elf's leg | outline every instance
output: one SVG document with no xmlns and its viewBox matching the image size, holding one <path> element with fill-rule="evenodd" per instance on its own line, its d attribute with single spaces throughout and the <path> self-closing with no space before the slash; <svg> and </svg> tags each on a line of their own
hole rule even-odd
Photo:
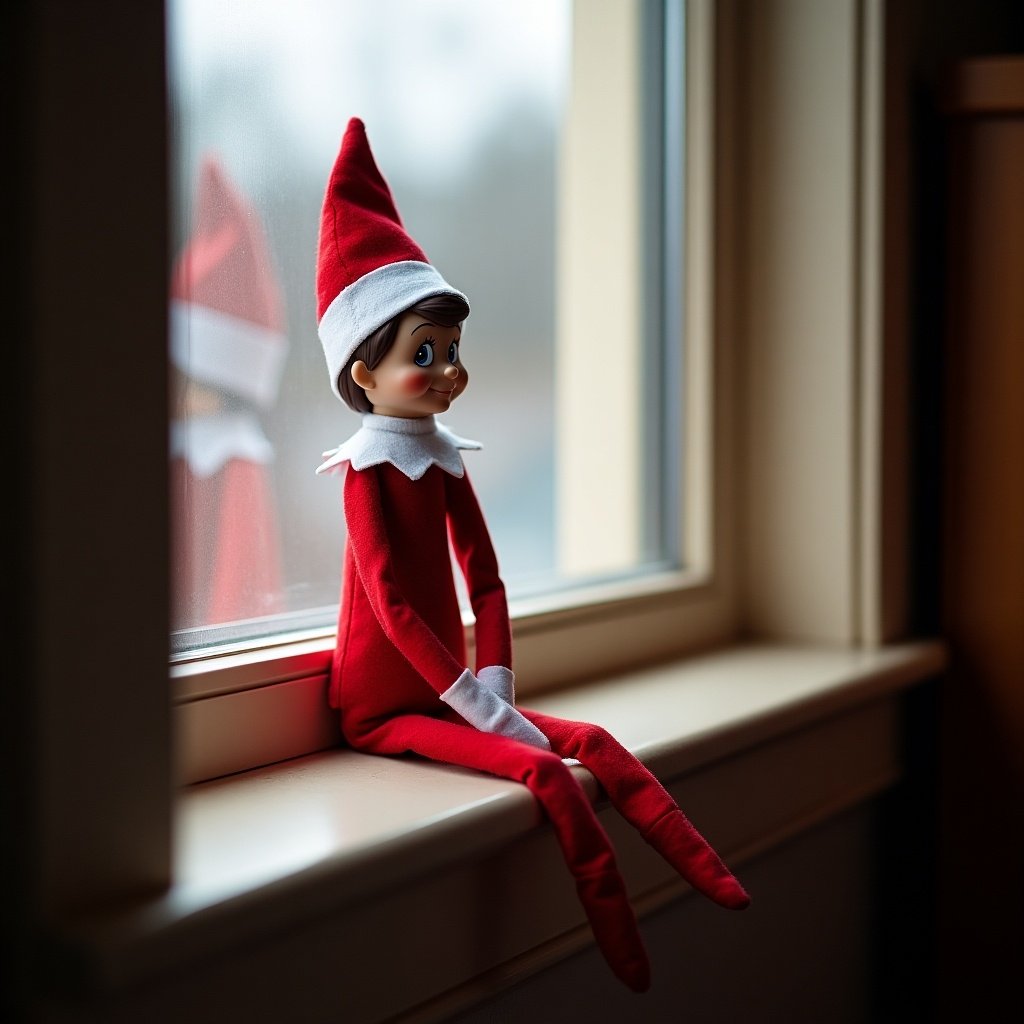
<svg viewBox="0 0 1024 1024">
<path fill-rule="evenodd" d="M 645 840 L 665 858 L 689 884 L 715 902 L 728 909 L 743 909 L 750 904 L 750 897 L 652 773 L 604 729 L 590 723 L 570 721 L 530 711 L 521 707 L 520 711 L 548 737 L 555 752 L 563 756 L 576 758 L 593 773 L 613 804 L 628 821 L 636 827 Z"/>
<path fill-rule="evenodd" d="M 599 947 L 615 974 L 635 991 L 643 991 L 649 986 L 649 964 L 636 920 L 608 838 L 582 790 L 559 755 L 468 726 L 425 716 L 409 715 L 387 720 L 360 741 L 360 749 L 383 754 L 415 753 L 439 761 L 471 768 L 524 783 L 543 807 L 553 827 Z"/>
</svg>

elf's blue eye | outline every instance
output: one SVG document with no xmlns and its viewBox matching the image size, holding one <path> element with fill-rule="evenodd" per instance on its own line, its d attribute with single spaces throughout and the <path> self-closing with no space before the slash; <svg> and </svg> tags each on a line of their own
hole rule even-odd
<svg viewBox="0 0 1024 1024">
<path fill-rule="evenodd" d="M 458 362 L 459 354 L 458 342 L 452 342 L 449 347 L 448 352 L 448 362 L 453 365 Z"/>
<path fill-rule="evenodd" d="M 433 348 L 427 344 L 421 344 L 414 355 L 414 361 L 418 366 L 425 367 L 432 364 L 434 357 Z"/>
</svg>

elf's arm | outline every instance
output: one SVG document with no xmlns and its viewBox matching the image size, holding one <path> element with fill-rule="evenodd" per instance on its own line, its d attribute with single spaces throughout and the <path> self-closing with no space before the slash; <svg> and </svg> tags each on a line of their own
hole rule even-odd
<svg viewBox="0 0 1024 1024">
<path fill-rule="evenodd" d="M 344 497 L 349 541 L 360 582 L 377 620 L 388 639 L 413 667 L 438 693 L 440 698 L 471 724 L 484 731 L 494 732 L 548 749 L 549 744 L 540 731 L 477 679 L 468 668 L 459 663 L 408 601 L 399 582 L 392 560 L 392 547 L 382 506 L 377 470 L 373 467 L 358 471 L 350 469 L 346 475 Z"/>
<path fill-rule="evenodd" d="M 467 474 L 460 477 L 446 476 L 449 529 L 453 547 L 466 583 L 471 606 L 475 617 L 475 631 L 477 675 L 484 684 L 510 704 L 514 704 L 514 676 L 511 670 L 512 658 L 511 630 L 504 585 L 499 573 L 498 562 L 484 517 Z"/>
<path fill-rule="evenodd" d="M 511 667 L 512 647 L 510 626 L 504 585 L 499 573 L 498 563 L 485 520 L 467 474 L 460 477 L 446 476 L 449 531 L 456 556 L 466 582 L 469 599 L 476 621 L 475 632 L 478 667 L 491 666 Z"/>
</svg>

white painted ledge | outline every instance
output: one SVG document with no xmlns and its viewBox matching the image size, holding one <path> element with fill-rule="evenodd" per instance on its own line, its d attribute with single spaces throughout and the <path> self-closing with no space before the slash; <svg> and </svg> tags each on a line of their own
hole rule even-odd
<svg viewBox="0 0 1024 1024">
<path fill-rule="evenodd" d="M 324 959 L 350 1021 L 370 1020 L 439 998 L 489 972 L 526 973 L 589 941 L 567 872 L 532 798 L 521 785 L 433 763 L 387 759 L 338 749 L 192 787 L 179 799 L 176 883 L 167 893 L 114 916 L 83 921 L 60 938 L 97 994 L 135 990 L 140 1014 L 147 999 L 178 1000 L 187 1020 L 189 995 L 175 990 L 175 973 L 196 964 L 233 964 L 252 956 L 251 971 L 278 943 L 309 944 L 310 967 Z M 602 724 L 647 762 L 734 869 L 753 853 L 893 784 L 902 769 L 897 694 L 941 672 L 946 657 L 940 643 L 924 642 L 870 651 L 745 645 L 532 699 L 529 707 Z M 600 810 L 640 910 L 678 896 L 685 888 L 607 806 Z M 380 941 L 385 943 L 391 963 L 423 935 L 401 924 L 419 915 L 443 915 L 434 937 L 446 956 L 380 988 Z M 480 938 L 480 893 L 488 895 L 486 939 Z M 542 909 L 523 915 L 522 876 L 529 876 L 529 906 Z M 599 794 L 588 772 L 573 768 L 595 800 Z M 231 985 L 230 970 L 219 982 L 208 977 L 203 986 Z M 405 951 L 414 962 L 423 961 L 424 949 Z"/>
</svg>

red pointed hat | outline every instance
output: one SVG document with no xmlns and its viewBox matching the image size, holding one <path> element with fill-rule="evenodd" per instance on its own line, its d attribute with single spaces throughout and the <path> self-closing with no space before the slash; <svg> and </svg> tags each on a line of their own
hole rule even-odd
<svg viewBox="0 0 1024 1024">
<path fill-rule="evenodd" d="M 465 300 L 465 296 L 450 286 L 428 261 L 424 253 L 404 229 L 389 188 L 375 162 L 361 119 L 350 119 L 327 186 L 322 211 L 318 251 L 317 284 L 319 335 L 324 349 L 333 391 L 340 398 L 337 379 L 359 344 L 389 320 L 424 298 L 447 293 Z"/>
<path fill-rule="evenodd" d="M 194 379 L 226 390 L 266 408 L 274 404 L 287 349 L 280 294 L 260 218 L 231 182 L 217 159 L 207 155 L 200 169 L 193 232 L 175 267 L 171 287 L 171 362 Z"/>
</svg>

